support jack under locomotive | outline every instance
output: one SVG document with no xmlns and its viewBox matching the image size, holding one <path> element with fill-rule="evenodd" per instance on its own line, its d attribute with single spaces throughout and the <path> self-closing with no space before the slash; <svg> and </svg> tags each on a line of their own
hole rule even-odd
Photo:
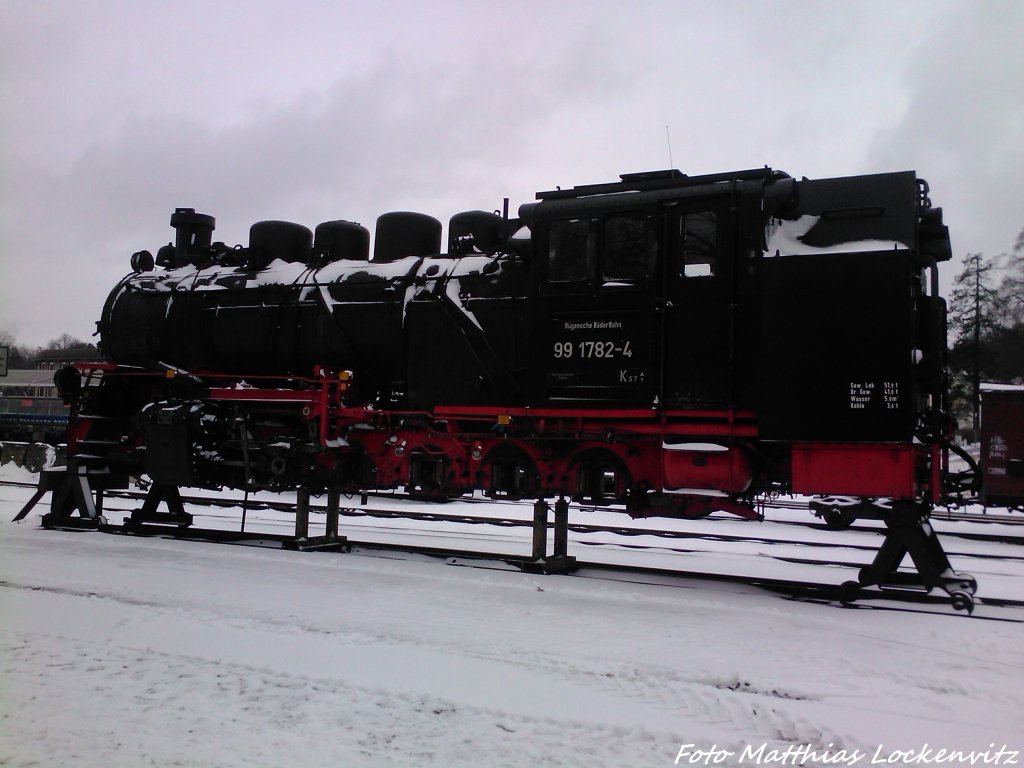
<svg viewBox="0 0 1024 768">
<path fill-rule="evenodd" d="M 307 551 L 341 550 L 348 546 L 348 538 L 339 534 L 340 492 L 336 489 L 329 489 L 325 525 L 325 535 L 316 537 L 309 537 L 310 492 L 308 488 L 300 488 L 297 492 L 295 535 L 291 541 L 284 544 L 286 548 Z"/>
<path fill-rule="evenodd" d="M 193 516 L 185 511 L 178 487 L 174 485 L 159 483 L 155 483 L 150 486 L 142 507 L 132 512 L 131 516 L 123 519 L 125 529 L 129 531 L 136 529 L 145 524 L 170 524 L 182 528 L 190 528 L 193 522 Z M 167 512 L 159 511 L 161 502 L 165 505 Z"/>
<path fill-rule="evenodd" d="M 568 573 L 577 569 L 576 558 L 567 554 L 568 544 L 568 518 L 569 502 L 565 497 L 559 497 L 554 505 L 554 533 L 552 555 L 547 555 L 548 516 L 551 508 L 545 499 L 538 499 L 534 504 L 532 551 L 531 559 L 518 563 L 524 571 L 550 574 L 557 573 Z"/>
<path fill-rule="evenodd" d="M 13 523 L 23 520 L 48 491 L 52 493 L 51 512 L 42 516 L 41 525 L 46 528 L 96 530 L 106 523 L 103 512 L 104 491 L 128 488 L 128 476 L 111 472 L 105 468 L 96 468 L 85 462 L 71 460 L 66 467 L 54 467 L 41 471 L 36 492 L 13 519 Z"/>
<path fill-rule="evenodd" d="M 886 525 L 885 538 L 872 563 L 861 569 L 857 581 L 847 581 L 840 588 L 840 600 L 847 605 L 865 595 L 864 588 L 876 586 L 885 591 L 891 590 L 927 592 L 937 588 L 949 594 L 954 609 L 973 613 L 977 584 L 974 576 L 954 571 L 939 539 L 929 521 L 927 508 L 920 504 L 894 505 L 893 509 L 878 515 Z M 917 573 L 897 570 L 909 553 Z"/>
</svg>

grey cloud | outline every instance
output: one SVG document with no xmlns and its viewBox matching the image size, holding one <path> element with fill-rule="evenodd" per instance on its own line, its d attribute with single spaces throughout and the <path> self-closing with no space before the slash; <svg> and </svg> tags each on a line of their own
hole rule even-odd
<svg viewBox="0 0 1024 768">
<path fill-rule="evenodd" d="M 1020 12 L 1009 2 L 853 0 L 841 5 L 801 0 L 762 3 L 636 2 L 631 4 L 406 2 L 381 4 L 201 2 L 153 3 L 0 1 L 0 65 L 13 75 L 0 81 L 6 151 L 0 162 L 0 328 L 39 344 L 65 331 L 87 335 L 106 293 L 126 269 L 130 252 L 167 242 L 172 208 L 190 205 L 218 217 L 217 239 L 244 243 L 250 223 L 271 217 L 313 225 L 325 219 L 348 218 L 370 225 L 385 210 L 416 209 L 443 219 L 455 211 L 528 201 L 537 189 L 611 180 L 619 173 L 668 166 L 665 126 L 670 126 L 674 164 L 690 174 L 769 164 L 799 175 L 823 176 L 914 167 L 927 177 L 950 218 L 957 251 L 1009 247 L 1023 222 L 1012 204 L 1019 165 L 1021 52 L 1011 32 L 1021 26 Z"/>
<path fill-rule="evenodd" d="M 871 164 L 879 169 L 913 165 L 927 177 L 951 227 L 954 247 L 958 254 L 981 251 L 993 256 L 1011 249 L 1015 236 L 1024 225 L 1024 209 L 1020 204 L 1019 180 L 1024 172 L 1024 52 L 1018 37 L 1024 25 L 1024 4 L 1005 0 L 963 5 L 919 52 L 906 74 L 910 94 L 904 118 L 890 129 L 879 134 L 872 149 Z"/>
<path fill-rule="evenodd" d="M 31 304 L 18 298 L 32 296 L 40 283 L 62 296 L 58 311 L 41 319 L 48 336 L 58 334 L 57 315 L 79 336 L 98 314 L 104 296 L 127 266 L 128 254 L 143 247 L 154 249 L 171 237 L 167 222 L 173 206 L 192 206 L 218 217 L 217 239 L 245 243 L 249 224 L 265 217 L 295 220 L 312 227 L 321 220 L 350 217 L 371 227 L 376 216 L 390 209 L 415 208 L 443 218 L 461 208 L 499 205 L 509 187 L 525 187 L 515 177 L 520 160 L 535 150 L 533 138 L 584 98 L 561 84 L 576 75 L 553 68 L 545 81 L 487 59 L 456 72 L 428 62 L 416 63 L 390 58 L 376 66 L 336 82 L 323 92 L 301 93 L 290 102 L 224 125 L 213 125 L 200 114 L 128 114 L 84 147 L 64 173 L 51 172 L 23 157 L 12 165 L 25 183 L 16 204 L 6 213 L 4 250 L 10 254 L 41 250 L 41 258 L 4 277 L 13 298 L 0 312 L 0 326 L 20 330 L 18 311 L 28 318 Z M 580 57 L 568 56 L 563 62 L 578 67 Z M 611 78 L 605 78 L 605 93 L 612 93 Z"/>
</svg>

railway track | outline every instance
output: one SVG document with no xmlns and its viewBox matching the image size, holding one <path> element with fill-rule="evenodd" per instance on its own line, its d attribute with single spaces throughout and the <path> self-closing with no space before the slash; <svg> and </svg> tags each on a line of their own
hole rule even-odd
<svg viewBox="0 0 1024 768">
<path fill-rule="evenodd" d="M 533 525 L 531 513 L 525 512 L 517 517 L 500 517 L 464 514 L 344 507 L 341 511 L 342 516 L 384 519 L 407 519 L 425 522 L 446 522 L 470 525 L 490 525 L 502 527 L 529 527 Z M 570 522 L 569 531 L 580 534 L 597 533 L 610 533 L 622 536 L 640 536 L 647 535 L 666 538 L 713 538 L 723 541 L 743 541 L 767 543 L 780 542 L 778 538 L 744 534 L 735 535 L 654 528 L 638 524 L 630 525 L 594 525 Z M 200 506 L 218 506 L 228 508 L 247 506 L 249 510 L 268 509 L 284 512 L 294 512 L 294 504 L 290 502 L 217 497 L 182 495 L 182 501 Z M 774 502 L 768 507 L 773 509 L 797 511 L 808 514 L 808 521 L 772 520 L 773 524 L 802 529 L 828 530 L 824 523 L 816 523 L 807 509 L 798 505 Z M 994 533 L 943 531 L 944 535 L 980 541 L 1004 542 L 1024 545 L 1024 533 L 1018 536 L 1008 536 L 1004 533 Z M 519 510 L 525 510 L 524 503 L 489 499 L 472 498 L 458 501 L 471 504 L 483 504 L 489 507 L 505 506 Z M 143 500 L 146 494 L 141 491 L 108 491 L 107 496 Z M 881 532 L 881 524 L 872 525 L 872 520 L 850 526 L 849 531 Z M 715 520 L 749 527 L 749 521 L 729 516 Z M 310 501 L 310 511 L 324 513 L 327 505 Z M 1008 514 L 1005 521 L 1014 525 L 1024 523 L 1024 519 Z M 801 544 L 801 539 L 794 538 L 788 543 Z M 418 502 L 427 506 L 445 506 L 426 502 Z M 625 509 L 615 511 L 626 517 Z M 577 508 L 585 514 L 590 508 Z M 387 500 L 388 495 L 374 497 Z M 854 548 L 873 549 L 865 546 Z"/>
<path fill-rule="evenodd" d="M 581 535 L 604 533 L 625 537 L 651 536 L 668 539 L 694 539 L 771 544 L 783 543 L 799 545 L 806 543 L 802 538 L 783 539 L 770 536 L 655 528 L 642 525 L 606 525 L 569 522 L 569 531 Z M 496 517 L 490 515 L 452 514 L 396 509 L 381 509 L 341 507 L 341 517 L 390 520 L 403 519 L 418 521 L 521 528 L 531 528 L 533 524 L 532 513 L 526 512 L 518 516 Z M 270 510 L 294 514 L 294 502 L 181 494 L 184 503 L 202 507 L 245 508 L 249 511 Z M 943 530 L 943 536 L 973 540 L 1024 545 L 1024 534 L 1008 536 L 1004 533 L 984 533 L 973 531 Z M 958 517 L 951 519 L 978 522 L 972 517 L 984 517 L 980 522 L 1024 525 L 1024 516 L 1009 515 Z M 809 518 L 807 522 L 780 519 L 770 521 L 775 525 L 805 529 L 827 530 L 827 526 Z M 474 498 L 458 500 L 463 503 L 503 506 L 519 510 L 526 509 L 521 502 Z M 146 491 L 110 490 L 105 492 L 106 498 L 143 501 L 146 497 Z M 774 501 L 764 504 L 769 509 L 807 512 L 806 507 Z M 880 532 L 882 527 L 867 521 L 850 526 L 849 531 Z M 874 551 L 875 547 L 847 542 L 833 545 L 839 548 Z M 310 513 L 326 513 L 326 504 L 310 501 Z M 749 526 L 749 521 L 725 517 L 715 519 L 718 523 L 726 522 Z M 0 485 L 35 488 L 34 484 L 14 481 L 0 481 Z M 388 495 L 377 495 L 376 499 L 401 498 Z M 116 510 L 107 505 L 107 510 L 131 512 L 131 509 Z M 585 507 L 578 510 L 585 513 L 590 509 Z M 425 502 L 418 502 L 427 506 L 436 506 Z"/>
<path fill-rule="evenodd" d="M 1018 511 L 983 513 L 969 512 L 938 507 L 932 511 L 931 518 L 939 520 L 987 523 L 992 524 L 1024 525 L 1024 513 Z M 183 501 L 203 505 L 240 506 L 244 503 L 242 499 L 224 499 L 220 497 L 190 496 L 182 495 Z M 764 509 L 808 512 L 807 507 L 799 502 L 774 499 L 760 503 Z M 521 502 L 477 497 L 468 497 L 450 500 L 470 504 L 475 504 L 521 506 Z M 265 500 L 249 501 L 250 508 L 257 508 L 261 505 L 270 508 L 290 510 L 295 506 L 289 502 L 269 502 Z M 141 499 L 145 498 L 145 491 L 106 491 L 107 495 Z M 0 480 L 0 486 L 36 488 L 36 483 L 7 480 Z M 807 527 L 808 523 L 786 520 L 774 520 L 775 523 Z M 387 493 L 369 495 L 378 498 L 403 498 Z M 444 504 L 444 501 L 436 502 L 431 501 L 426 503 Z M 811 526 L 824 528 L 824 525 L 815 526 L 812 521 Z M 316 509 L 315 505 L 311 504 L 311 510 Z M 857 524 L 850 529 L 858 529 Z"/>
<path fill-rule="evenodd" d="M 577 554 L 573 576 L 692 589 L 695 581 L 737 583 L 771 591 L 791 599 L 832 604 L 845 601 L 840 586 L 813 580 L 732 574 L 681 567 L 687 561 L 679 558 L 672 567 L 645 566 L 635 555 L 642 552 L 665 556 L 708 555 L 700 546 L 674 546 L 668 543 L 642 544 L 628 542 L 592 541 L 577 537 L 573 541 Z M 340 513 L 350 521 L 344 527 L 346 551 L 405 559 L 417 555 L 443 560 L 447 565 L 486 570 L 545 570 L 513 550 L 523 549 L 528 537 L 497 533 L 425 529 L 422 525 L 382 528 L 352 522 L 360 517 L 383 517 L 379 514 L 349 514 L 344 508 Z M 107 526 L 108 533 L 168 537 L 190 540 L 215 540 L 228 543 L 279 547 L 291 537 L 289 521 L 261 521 L 262 532 L 243 533 L 221 529 L 200 531 L 162 526 Z M 863 590 L 851 607 L 890 610 L 919 610 L 934 613 L 948 613 L 948 596 L 913 588 L 888 588 Z M 767 553 L 757 555 L 787 563 L 822 568 L 856 569 L 864 563 L 837 554 L 850 546 L 835 544 L 822 548 L 832 553 L 827 557 L 799 557 Z M 753 542 L 783 546 L 793 543 L 765 538 L 687 535 L 694 542 Z M 530 526 L 521 520 L 476 518 L 473 523 L 480 527 L 522 528 Z M 978 598 L 978 605 L 1024 607 L 1024 600 L 985 596 Z M 610 526 L 570 526 L 571 531 L 586 527 L 592 533 L 616 531 Z M 989 616 L 980 618 L 1024 623 L 1024 618 Z M 1024 562 L 1023 555 L 996 559 Z M 971 559 L 977 566 L 979 558 L 958 554 L 957 559 Z M 580 548 L 592 551 L 594 556 L 579 556 Z M 237 516 L 223 515 L 223 520 L 237 522 Z M 448 522 L 447 517 L 428 516 L 439 522 Z M 280 533 L 268 533 L 265 529 L 277 527 Z M 874 547 L 854 547 L 872 553 Z M 615 556 L 624 552 L 627 562 Z M 394 514 L 392 519 L 409 516 Z"/>
<path fill-rule="evenodd" d="M 816 568 L 859 568 L 877 546 L 849 533 L 881 533 L 880 527 L 855 525 L 849 532 L 833 533 L 834 542 L 810 541 L 800 537 L 777 534 L 794 526 L 826 530 L 824 523 L 771 520 L 774 534 L 722 532 L 722 524 L 750 523 L 730 518 L 713 518 L 716 530 L 692 530 L 630 525 L 570 522 L 568 528 L 577 558 L 577 571 L 600 573 L 602 578 L 640 578 L 650 580 L 695 578 L 746 583 L 800 599 L 835 603 L 838 587 L 815 581 L 744 576 L 685 569 L 685 560 L 679 560 L 670 568 L 642 564 L 648 557 L 721 554 L 721 550 L 707 549 L 722 544 L 747 549 L 746 555 L 764 557 L 785 563 Z M 419 554 L 443 559 L 451 565 L 531 569 L 526 557 L 514 551 L 524 549 L 533 526 L 532 509 L 521 503 L 481 500 L 491 508 L 510 509 L 510 515 L 458 513 L 404 509 L 344 507 L 340 510 L 347 548 L 370 551 Z M 239 544 L 281 546 L 293 537 L 295 505 L 290 501 L 182 495 L 184 504 L 208 510 L 197 514 L 197 523 L 216 526 L 198 529 L 156 525 L 103 527 L 109 532 L 224 541 Z M 969 551 L 971 539 L 1024 546 L 1024 536 L 943 532 L 944 537 L 964 541 L 965 547 L 951 546 L 949 554 L 961 564 L 966 559 L 976 566 L 984 562 L 1012 567 L 1024 562 L 1024 550 L 983 554 Z M 914 603 L 940 605 L 948 611 L 948 598 L 918 590 L 873 590 L 857 600 L 897 599 Z M 146 496 L 144 491 L 107 491 L 104 512 L 109 519 L 133 512 Z M 258 530 L 238 531 L 239 510 L 244 506 Z M 982 605 L 1024 605 L 1024 601 L 986 597 L 978 599 Z M 312 501 L 309 512 L 326 514 L 326 505 Z M 771 508 L 807 512 L 797 506 L 776 503 Z M 0 485 L 33 488 L 31 483 L 4 482 Z M 985 569 L 965 565 L 963 569 L 985 574 Z M 588 510 L 573 509 L 576 517 Z"/>
</svg>

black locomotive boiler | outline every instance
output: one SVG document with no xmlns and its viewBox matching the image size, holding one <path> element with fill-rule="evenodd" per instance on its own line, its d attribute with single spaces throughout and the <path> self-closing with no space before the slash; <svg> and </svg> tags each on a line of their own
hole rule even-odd
<svg viewBox="0 0 1024 768">
<path fill-rule="evenodd" d="M 517 214 L 468 211 L 452 217 L 443 253 L 440 222 L 423 214 L 396 212 L 378 218 L 371 257 L 369 231 L 351 221 L 326 221 L 313 231 L 292 222 L 254 223 L 246 247 L 213 242 L 214 218 L 185 208 L 174 211 L 175 243 L 132 256 L 133 271 L 108 295 L 98 326 L 108 363 L 69 369 L 59 377 L 63 393 L 76 404 L 69 434 L 69 473 L 78 479 L 148 474 L 165 501 L 178 486 L 324 490 L 337 494 L 400 489 L 416 497 L 443 499 L 478 491 L 496 497 L 574 500 L 593 505 L 622 505 L 632 515 L 700 516 L 718 509 L 755 519 L 758 501 L 779 493 L 850 496 L 889 525 L 889 538 L 874 566 L 861 572 L 861 584 L 881 583 L 909 550 L 928 585 L 944 588 L 967 608 L 974 581 L 954 574 L 926 520 L 930 507 L 944 499 L 946 451 L 945 304 L 938 294 L 938 264 L 951 258 L 948 230 L 914 171 L 807 181 L 767 168 L 693 177 L 674 171 L 625 174 L 616 182 L 541 192 Z M 57 515 L 94 514 L 80 492 L 67 494 Z"/>
</svg>

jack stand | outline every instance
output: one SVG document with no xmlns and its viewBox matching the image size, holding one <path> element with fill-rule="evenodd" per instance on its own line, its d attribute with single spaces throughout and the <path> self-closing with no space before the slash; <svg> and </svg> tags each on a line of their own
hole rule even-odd
<svg viewBox="0 0 1024 768">
<path fill-rule="evenodd" d="M 17 522 L 25 518 L 47 492 L 52 492 L 51 513 L 42 516 L 41 525 L 48 528 L 98 529 L 105 521 L 102 515 L 103 507 L 103 494 L 105 490 L 128 488 L 127 476 L 111 474 L 108 469 L 92 469 L 73 460 L 67 466 L 44 469 L 40 474 L 37 490 L 11 522 Z M 72 517 L 76 510 L 79 514 L 78 518 Z"/>
<path fill-rule="evenodd" d="M 892 511 L 881 515 L 887 529 L 883 543 L 871 564 L 861 569 L 858 581 L 845 582 L 840 589 L 842 602 L 849 603 L 856 599 L 861 588 L 871 586 L 922 589 L 929 593 L 934 587 L 943 590 L 950 596 L 954 609 L 972 613 L 977 585 L 973 576 L 955 572 L 928 518 L 928 509 L 921 505 L 895 505 Z M 918 573 L 898 572 L 898 568 L 908 553 Z"/>
<path fill-rule="evenodd" d="M 318 537 L 308 537 L 310 492 L 308 488 L 300 488 L 297 493 L 295 537 L 284 544 L 285 548 L 306 551 L 340 550 L 348 546 L 347 537 L 339 536 L 340 491 L 334 488 L 328 489 L 328 503 L 326 512 L 325 535 Z"/>
<path fill-rule="evenodd" d="M 530 572 L 557 573 L 567 573 L 577 569 L 576 558 L 567 555 L 568 539 L 568 516 L 569 502 L 561 496 L 554 504 L 554 531 L 553 552 L 551 556 L 547 556 L 547 535 L 549 506 L 544 499 L 538 499 L 534 505 L 533 542 L 531 559 L 520 564 L 523 569 Z"/>
<path fill-rule="evenodd" d="M 133 511 L 130 517 L 124 519 L 124 526 L 129 529 L 147 523 L 173 524 L 181 528 L 187 528 L 191 526 L 193 521 L 193 516 L 184 510 L 179 491 L 177 486 L 160 483 L 155 483 L 150 487 L 141 509 Z M 164 512 L 157 511 L 161 502 L 165 503 L 168 511 Z"/>
<path fill-rule="evenodd" d="M 297 501 L 296 512 L 295 533 L 294 537 L 296 541 L 308 539 L 310 490 L 307 488 L 300 488 L 297 492 Z"/>
</svg>

